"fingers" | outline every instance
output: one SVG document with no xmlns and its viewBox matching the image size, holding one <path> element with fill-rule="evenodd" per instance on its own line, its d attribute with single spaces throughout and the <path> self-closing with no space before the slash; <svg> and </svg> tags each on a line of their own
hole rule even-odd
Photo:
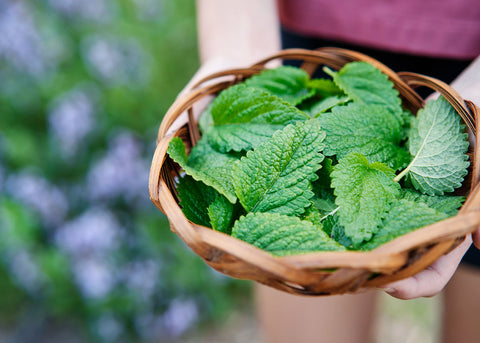
<svg viewBox="0 0 480 343">
<path fill-rule="evenodd" d="M 388 284 L 383 287 L 388 294 L 396 298 L 405 300 L 423 297 L 430 297 L 439 293 L 445 286 L 453 275 L 463 256 L 472 242 L 469 236 L 464 242 L 448 254 L 442 256 L 430 266 L 421 272 L 409 278 Z"/>
</svg>

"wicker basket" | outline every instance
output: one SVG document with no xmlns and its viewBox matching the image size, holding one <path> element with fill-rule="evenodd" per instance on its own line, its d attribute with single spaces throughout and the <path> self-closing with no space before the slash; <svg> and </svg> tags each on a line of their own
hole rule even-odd
<svg viewBox="0 0 480 343">
<path fill-rule="evenodd" d="M 473 103 L 463 100 L 456 91 L 441 81 L 422 75 L 406 72 L 396 73 L 377 61 L 363 54 L 338 48 L 324 48 L 314 51 L 299 49 L 284 50 L 248 68 L 231 70 L 214 74 L 198 83 L 194 90 L 176 100 L 165 116 L 159 130 L 157 144 L 151 168 L 149 184 L 150 196 L 155 205 L 168 217 L 172 230 L 197 254 L 209 265 L 220 272 L 236 278 L 253 280 L 286 292 L 302 295 L 323 295 L 349 293 L 368 287 L 377 287 L 413 275 L 426 268 L 442 255 L 449 252 L 465 239 L 465 235 L 480 227 L 480 196 L 479 173 L 480 147 L 478 109 Z M 423 101 L 413 89 L 418 86 L 425 86 L 441 93 L 454 107 L 467 125 L 471 141 L 476 140 L 476 148 L 470 151 L 471 168 L 464 183 L 467 199 L 457 215 L 406 234 L 369 252 L 320 252 L 284 257 L 275 257 L 249 244 L 227 235 L 193 223 L 186 219 L 178 204 L 174 178 L 178 173 L 177 166 L 166 154 L 169 142 L 175 136 L 181 137 L 188 148 L 194 146 L 200 137 L 196 120 L 203 109 L 199 105 L 226 88 L 260 72 L 272 60 L 299 60 L 303 62 L 302 68 L 311 74 L 320 66 L 325 65 L 338 70 L 347 62 L 361 60 L 371 63 L 387 74 L 399 92 L 404 106 L 414 113 L 423 106 Z"/>
</svg>

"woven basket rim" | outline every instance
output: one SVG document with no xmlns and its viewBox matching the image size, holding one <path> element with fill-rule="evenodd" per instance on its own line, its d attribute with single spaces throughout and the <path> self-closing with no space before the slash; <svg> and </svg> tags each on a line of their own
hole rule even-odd
<svg viewBox="0 0 480 343">
<path fill-rule="evenodd" d="M 210 265 L 220 271 L 231 276 L 255 280 L 287 292 L 299 294 L 322 294 L 324 288 L 328 294 L 349 292 L 356 290 L 360 286 L 354 284 L 349 288 L 335 287 L 335 281 L 325 283 L 329 288 L 316 281 L 316 291 L 306 290 L 305 285 L 312 284 L 312 276 L 317 270 L 342 269 L 351 273 L 357 272 L 384 273 L 384 277 L 373 281 L 363 280 L 362 286 L 374 286 L 395 280 L 394 273 L 398 276 L 399 267 L 407 277 L 424 268 L 433 261 L 459 244 L 465 236 L 480 226 L 480 192 L 479 173 L 477 165 L 480 160 L 478 108 L 471 102 L 463 100 L 453 88 L 438 80 L 423 75 L 407 72 L 395 73 L 380 63 L 365 55 L 347 50 L 335 48 L 323 48 L 318 51 L 299 49 L 283 50 L 255 64 L 250 68 L 225 70 L 202 79 L 194 88 L 176 100 L 163 119 L 159 129 L 157 147 L 152 163 L 149 184 L 150 196 L 155 205 L 166 214 L 174 230 L 187 245 Z M 318 63 L 319 58 L 327 58 L 331 67 L 338 69 L 342 63 L 352 60 L 366 60 L 385 69 L 406 102 L 416 107 L 423 106 L 423 101 L 412 88 L 419 86 L 426 86 L 440 92 L 453 105 L 473 134 L 476 142 L 472 158 L 473 169 L 470 174 L 472 186 L 465 202 L 457 215 L 418 229 L 397 238 L 370 251 L 316 252 L 280 257 L 274 256 L 254 246 L 223 233 L 190 222 L 183 214 L 172 192 L 171 187 L 162 175 L 167 158 L 166 153 L 168 144 L 173 137 L 185 134 L 182 130 L 171 130 L 174 123 L 179 120 L 180 115 L 187 114 L 181 122 L 180 127 L 188 126 L 191 141 L 195 144 L 196 140 L 192 127 L 197 125 L 192 108 L 201 98 L 214 94 L 264 69 L 266 63 L 275 59 L 290 59 L 294 57 L 304 60 L 302 67 L 307 70 Z M 429 261 L 412 269 L 405 265 L 415 249 L 427 249 L 425 256 L 431 256 Z M 252 276 L 237 265 L 230 271 L 226 260 L 237 259 L 248 266 L 260 269 L 264 278 Z"/>
</svg>

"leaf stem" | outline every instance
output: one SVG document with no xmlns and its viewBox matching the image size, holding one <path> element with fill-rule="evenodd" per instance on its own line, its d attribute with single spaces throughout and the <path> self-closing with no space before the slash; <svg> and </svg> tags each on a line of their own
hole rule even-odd
<svg viewBox="0 0 480 343">
<path fill-rule="evenodd" d="M 333 78 L 336 73 L 336 72 L 329 68 L 330 67 L 324 66 L 323 69 L 324 72 Z"/>
<path fill-rule="evenodd" d="M 340 206 L 339 206 L 333 210 L 332 211 L 328 213 L 319 220 L 322 221 L 327 218 L 327 217 L 332 215 L 336 213 L 339 210 Z"/>
<path fill-rule="evenodd" d="M 395 182 L 399 182 L 409 171 L 413 161 L 407 166 L 407 167 L 396 176 L 393 180 Z"/>
<path fill-rule="evenodd" d="M 393 181 L 397 182 L 401 180 L 402 177 L 406 175 L 416 161 L 418 157 L 423 151 L 426 145 L 427 140 L 428 140 L 433 128 L 436 121 L 437 113 L 434 113 L 434 118 L 430 127 L 424 137 L 421 137 L 423 140 L 414 157 L 407 167 L 394 178 Z"/>
</svg>

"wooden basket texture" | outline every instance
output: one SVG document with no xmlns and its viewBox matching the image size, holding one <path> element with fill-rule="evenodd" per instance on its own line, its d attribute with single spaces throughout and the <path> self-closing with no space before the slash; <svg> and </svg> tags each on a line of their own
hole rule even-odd
<svg viewBox="0 0 480 343">
<path fill-rule="evenodd" d="M 427 76 L 406 72 L 396 73 L 381 63 L 361 53 L 337 48 L 322 48 L 317 50 L 291 49 L 282 51 L 257 63 L 249 68 L 230 70 L 213 74 L 202 80 L 190 91 L 176 100 L 166 114 L 159 129 L 157 144 L 150 172 L 149 188 L 151 200 L 168 218 L 172 229 L 189 247 L 214 269 L 235 278 L 253 280 L 285 292 L 301 295 L 323 295 L 353 293 L 363 288 L 382 286 L 390 282 L 411 276 L 426 268 L 442 255 L 447 253 L 464 240 L 465 236 L 480 226 L 480 187 L 479 183 L 480 139 L 478 133 L 479 124 L 478 109 L 474 104 L 461 98 L 457 92 L 445 83 Z M 179 173 L 178 167 L 166 154 L 169 142 L 175 136 L 180 136 L 188 148 L 194 146 L 200 137 L 196 120 L 208 101 L 222 90 L 263 70 L 269 61 L 295 60 L 303 62 L 301 67 L 310 74 L 323 65 L 338 69 L 348 62 L 361 60 L 371 63 L 387 74 L 399 92 L 404 106 L 414 113 L 424 105 L 423 99 L 413 90 L 418 86 L 425 86 L 441 93 L 455 108 L 467 126 L 471 140 L 476 142 L 470 152 L 471 167 L 464 183 L 467 199 L 457 215 L 442 221 L 427 226 L 400 237 L 369 252 L 320 252 L 284 257 L 275 257 L 251 245 L 225 234 L 193 223 L 186 219 L 178 204 L 174 179 Z"/>
</svg>

